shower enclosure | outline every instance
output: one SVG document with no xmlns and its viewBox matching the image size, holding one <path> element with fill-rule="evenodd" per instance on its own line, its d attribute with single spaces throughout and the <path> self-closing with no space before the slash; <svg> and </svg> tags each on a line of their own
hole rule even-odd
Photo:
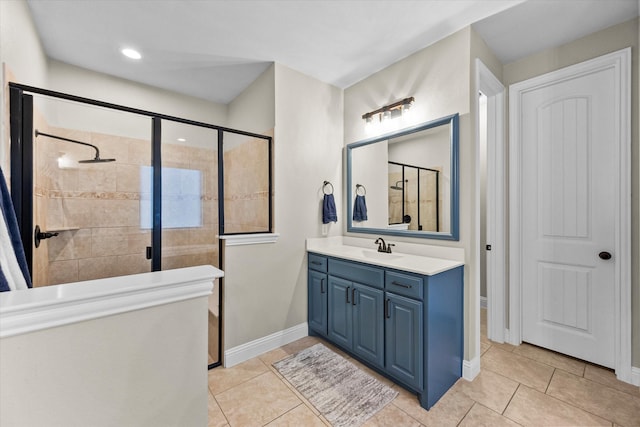
<svg viewBox="0 0 640 427">
<path fill-rule="evenodd" d="M 441 204 L 440 197 L 440 171 L 436 169 L 420 167 L 389 161 L 388 166 L 388 174 L 389 190 L 388 194 L 389 204 L 389 225 L 405 225 L 408 230 L 440 231 L 440 208 Z"/>
<path fill-rule="evenodd" d="M 42 286 L 207 264 L 220 267 L 221 255 L 220 235 L 271 232 L 271 137 L 131 108 L 12 83 L 10 88 L 12 196 L 34 285 Z M 216 281 L 209 305 L 209 368 L 221 363 L 221 283 Z"/>
</svg>

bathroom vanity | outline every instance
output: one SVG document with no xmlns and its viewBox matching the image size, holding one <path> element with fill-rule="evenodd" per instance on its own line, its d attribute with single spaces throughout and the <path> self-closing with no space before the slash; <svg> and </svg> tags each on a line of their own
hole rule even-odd
<svg viewBox="0 0 640 427">
<path fill-rule="evenodd" d="M 339 244 L 319 245 L 308 245 L 308 322 L 310 335 L 321 336 L 389 378 L 417 393 L 422 407 L 429 409 L 461 377 L 463 356 L 463 262 L 409 254 L 381 253 L 371 249 Z"/>
</svg>

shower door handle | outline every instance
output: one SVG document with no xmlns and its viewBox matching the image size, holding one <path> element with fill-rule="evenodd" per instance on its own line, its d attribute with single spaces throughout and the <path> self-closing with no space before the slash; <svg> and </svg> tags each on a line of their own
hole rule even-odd
<svg viewBox="0 0 640 427">
<path fill-rule="evenodd" d="M 147 246 L 146 249 L 146 258 L 147 260 L 151 260 L 153 256 L 153 250 L 151 246 Z"/>
</svg>

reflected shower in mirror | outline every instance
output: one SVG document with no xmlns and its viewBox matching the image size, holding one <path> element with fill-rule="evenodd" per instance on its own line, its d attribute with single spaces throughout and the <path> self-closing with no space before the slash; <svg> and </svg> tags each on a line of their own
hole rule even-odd
<svg viewBox="0 0 640 427">
<path fill-rule="evenodd" d="M 349 199 L 348 231 L 381 234 L 404 235 L 416 237 L 457 240 L 458 236 L 458 175 L 458 115 L 456 114 L 383 136 L 347 145 L 347 180 Z M 355 182 L 360 183 L 370 189 L 367 197 L 368 211 L 368 221 L 352 221 Z"/>
</svg>

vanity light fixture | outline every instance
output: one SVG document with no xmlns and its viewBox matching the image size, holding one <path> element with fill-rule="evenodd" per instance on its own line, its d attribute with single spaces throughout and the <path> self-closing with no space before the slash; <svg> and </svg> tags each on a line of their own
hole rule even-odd
<svg viewBox="0 0 640 427">
<path fill-rule="evenodd" d="M 414 97 L 409 97 L 382 107 L 376 110 L 366 113 L 362 117 L 367 124 L 371 124 L 377 116 L 379 122 L 381 122 L 395 118 L 407 113 L 415 100 Z"/>
<path fill-rule="evenodd" d="M 130 48 L 123 48 L 121 51 L 122 54 L 127 57 L 132 59 L 137 60 L 141 59 L 142 56 L 140 52 L 134 49 Z"/>
<path fill-rule="evenodd" d="M 176 139 L 178 140 L 176 141 L 181 142 L 186 142 L 186 139 L 181 137 Z"/>
</svg>

